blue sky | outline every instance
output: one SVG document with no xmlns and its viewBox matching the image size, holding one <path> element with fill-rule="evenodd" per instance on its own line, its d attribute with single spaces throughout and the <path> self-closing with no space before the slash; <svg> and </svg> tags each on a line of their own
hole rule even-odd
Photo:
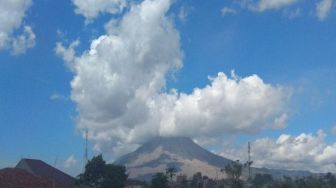
<svg viewBox="0 0 336 188">
<path fill-rule="evenodd" d="M 243 145 L 248 140 L 256 140 L 266 138 L 276 141 L 281 134 L 291 135 L 294 139 L 302 133 L 310 134 L 314 140 L 320 129 L 324 131 L 325 139 L 317 146 L 334 148 L 335 136 L 331 131 L 336 125 L 336 50 L 336 28 L 334 4 L 332 4 L 327 15 L 322 19 L 316 15 L 316 6 L 321 1 L 302 1 L 263 10 L 255 10 L 262 1 L 251 1 L 251 5 L 254 9 L 234 1 L 216 0 L 210 1 L 183 1 L 177 0 L 170 4 L 169 11 L 164 14 L 173 25 L 174 29 L 180 36 L 179 40 L 183 57 L 183 67 L 178 70 L 173 77 L 165 74 L 167 78 L 164 89 L 168 92 L 172 89 L 191 95 L 194 88 L 203 88 L 210 83 L 208 76 L 215 77 L 219 71 L 229 75 L 232 69 L 239 77 L 244 78 L 255 74 L 266 83 L 274 87 L 280 86 L 290 90 L 291 96 L 286 105 L 285 111 L 288 116 L 284 129 L 261 129 L 251 134 L 244 131 L 231 132 L 223 131 L 221 136 L 208 137 L 225 142 L 226 138 L 231 137 L 238 146 Z M 91 41 L 106 33 L 104 26 L 110 19 L 120 20 L 131 11 L 130 4 L 119 13 L 108 13 L 101 9 L 100 14 L 91 18 L 75 11 L 80 6 L 73 1 L 34 0 L 22 9 L 24 13 L 19 25 L 5 31 L 13 42 L 22 33 L 25 26 L 31 27 L 36 37 L 35 44 L 19 54 L 13 54 L 14 47 L 9 43 L 0 49 L 0 167 L 14 166 L 21 157 L 40 158 L 52 164 L 56 161 L 56 165 L 75 175 L 81 168 L 84 146 L 81 128 L 79 124 L 83 112 L 78 101 L 71 99 L 72 87 L 70 83 L 76 75 L 55 51 L 56 43 L 60 42 L 65 46 L 76 40 L 81 41 L 75 51 L 78 58 L 89 49 Z M 102 143 L 108 145 L 93 147 L 99 142 L 93 138 L 90 142 L 90 154 L 105 152 L 106 147 L 114 147 L 114 143 Z M 66 169 L 63 162 L 73 155 L 77 162 L 73 169 Z M 209 147 L 226 156 L 226 152 L 221 147 L 209 145 Z M 230 8 L 231 13 L 223 14 L 223 7 Z M 315 166 L 308 170 L 321 170 Z M 123 144 L 140 144 L 135 141 Z M 116 156 L 106 154 L 111 160 Z M 240 152 L 238 148 L 235 153 L 230 153 L 231 156 Z M 139 4 L 143 1 L 133 1 L 134 4 Z M 260 165 L 268 165 L 260 161 Z"/>
</svg>

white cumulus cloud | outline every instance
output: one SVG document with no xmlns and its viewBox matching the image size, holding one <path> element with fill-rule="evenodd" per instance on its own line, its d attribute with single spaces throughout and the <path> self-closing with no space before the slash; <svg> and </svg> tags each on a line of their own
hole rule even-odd
<svg viewBox="0 0 336 188">
<path fill-rule="evenodd" d="M 77 104 L 78 116 L 77 127 L 81 130 L 88 129 L 90 139 L 95 141 L 95 150 L 109 152 L 116 156 L 129 151 L 147 139 L 156 136 L 188 136 L 195 138 L 207 136 L 218 137 L 224 132 L 237 133 L 254 133 L 268 127 L 280 126 L 286 119 L 286 106 L 290 96 L 290 91 L 280 86 L 275 86 L 265 83 L 257 74 L 241 78 L 233 73 L 229 76 L 221 72 L 217 76 L 209 78 L 209 84 L 202 88 L 195 88 L 191 94 L 183 93 L 173 89 L 168 92 L 165 91 L 167 78 L 182 68 L 183 54 L 181 49 L 179 32 L 175 28 L 172 19 L 166 15 L 171 5 L 171 0 L 146 0 L 138 4 L 133 4 L 128 12 L 119 20 L 112 20 L 106 27 L 108 33 L 92 41 L 91 47 L 79 56 L 75 55 L 76 42 L 67 47 L 58 42 L 55 49 L 56 53 L 65 60 L 73 72 L 74 77 L 71 83 L 72 91 L 71 98 Z"/>
<path fill-rule="evenodd" d="M 318 3 L 317 3 L 316 7 L 317 17 L 321 20 L 322 20 L 326 19 L 331 9 L 333 4 L 333 0 L 322 0 Z"/>
<path fill-rule="evenodd" d="M 32 2 L 31 0 L 2 0 L 0 3 L 0 50 L 5 49 L 10 49 L 14 55 L 25 53 L 28 48 L 32 48 L 35 44 L 35 35 L 32 30 L 31 26 L 22 26 L 22 22 L 25 16 L 25 13 L 30 6 L 31 6 Z M 19 27 L 23 27 L 23 33 L 16 36 L 12 33 L 17 30 L 21 28 Z"/>
<path fill-rule="evenodd" d="M 315 134 L 311 134 L 303 133 L 297 136 L 285 134 L 280 135 L 277 139 L 263 138 L 258 139 L 252 143 L 252 159 L 254 162 L 254 166 L 259 167 L 264 167 L 280 169 L 307 170 L 314 172 L 335 172 L 336 143 L 330 144 L 326 143 L 326 135 L 321 129 Z M 246 159 L 241 156 L 246 156 L 247 146 L 242 147 L 241 149 L 227 148 L 220 154 L 223 156 L 235 159 L 247 160 Z"/>
<path fill-rule="evenodd" d="M 127 4 L 127 0 L 72 0 L 72 1 L 76 8 L 75 13 L 79 14 L 85 17 L 87 22 L 90 22 L 100 14 L 107 13 L 111 14 L 115 14 L 119 13 L 125 8 Z"/>
</svg>

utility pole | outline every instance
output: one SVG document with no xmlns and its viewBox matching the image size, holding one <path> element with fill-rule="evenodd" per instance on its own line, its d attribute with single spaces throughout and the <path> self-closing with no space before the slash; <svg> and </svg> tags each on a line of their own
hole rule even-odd
<svg viewBox="0 0 336 188">
<path fill-rule="evenodd" d="M 85 135 L 85 147 L 84 156 L 83 165 L 84 163 L 83 169 L 85 172 L 85 167 L 88 161 L 88 131 L 86 128 Z"/>
<path fill-rule="evenodd" d="M 252 163 L 251 158 L 251 145 L 249 141 L 248 143 L 248 167 L 249 175 L 249 179 L 251 179 L 251 167 Z"/>
<path fill-rule="evenodd" d="M 85 162 L 89 161 L 88 160 L 88 130 L 86 130 L 85 135 Z"/>
</svg>

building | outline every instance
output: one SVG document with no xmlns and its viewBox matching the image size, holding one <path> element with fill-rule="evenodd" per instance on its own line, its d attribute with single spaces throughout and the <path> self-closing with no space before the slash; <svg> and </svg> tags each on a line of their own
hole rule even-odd
<svg viewBox="0 0 336 188">
<path fill-rule="evenodd" d="M 59 170 L 44 162 L 40 160 L 32 159 L 23 159 L 16 165 L 15 169 L 20 169 L 30 173 L 35 176 L 45 179 L 60 185 L 64 188 L 68 188 L 72 187 L 75 181 L 75 178 Z"/>
<path fill-rule="evenodd" d="M 7 168 L 0 170 L 0 188 L 64 188 L 64 186 L 57 184 L 57 183 L 42 177 L 36 176 L 30 173 L 25 170 L 13 168 Z"/>
</svg>

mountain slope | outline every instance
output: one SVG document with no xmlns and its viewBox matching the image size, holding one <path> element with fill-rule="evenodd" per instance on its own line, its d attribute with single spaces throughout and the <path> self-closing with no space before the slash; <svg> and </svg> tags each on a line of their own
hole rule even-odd
<svg viewBox="0 0 336 188">
<path fill-rule="evenodd" d="M 131 178 L 141 179 L 146 180 L 150 179 L 152 175 L 158 172 L 164 172 L 167 167 L 173 167 L 177 169 L 179 173 L 183 173 L 190 176 L 199 171 L 211 177 L 215 178 L 220 175 L 220 168 L 231 162 L 231 160 L 218 156 L 206 150 L 194 143 L 191 139 L 184 137 L 175 137 L 171 138 L 157 137 L 144 144 L 135 151 L 124 156 L 115 161 L 116 164 L 121 164 L 126 166 Z"/>
<path fill-rule="evenodd" d="M 129 177 L 133 179 L 146 180 L 150 180 L 153 175 L 158 172 L 164 172 L 167 167 L 173 167 L 177 169 L 178 173 L 182 173 L 190 177 L 197 172 L 200 172 L 204 175 L 206 175 L 211 178 L 222 178 L 226 176 L 219 171 L 232 161 L 232 160 L 216 155 L 206 150 L 195 143 L 190 138 L 182 137 L 172 137 L 168 138 L 164 137 L 157 137 L 144 144 L 135 151 L 123 156 L 115 161 L 115 164 L 125 165 L 129 174 Z M 266 173 L 271 174 L 275 177 L 280 177 L 284 175 L 291 176 L 307 176 L 312 174 L 310 172 L 300 171 L 279 170 L 262 168 L 253 168 L 253 174 L 260 173 Z M 244 170 L 243 175 L 247 176 L 247 171 Z"/>
</svg>

